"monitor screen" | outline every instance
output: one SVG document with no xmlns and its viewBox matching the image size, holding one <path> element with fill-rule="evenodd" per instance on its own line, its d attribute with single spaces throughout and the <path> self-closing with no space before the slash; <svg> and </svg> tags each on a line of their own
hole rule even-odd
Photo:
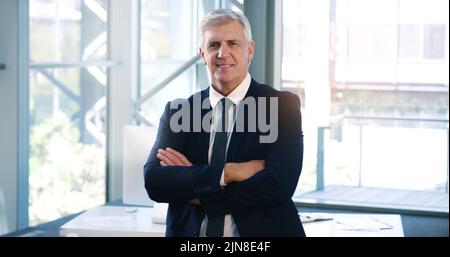
<svg viewBox="0 0 450 257">
<path fill-rule="evenodd" d="M 145 189 L 144 182 L 143 168 L 145 163 L 156 139 L 157 131 L 157 127 L 150 127 L 126 125 L 123 131 L 123 201 L 125 204 L 145 206 L 153 206 L 153 201 L 149 198 Z"/>
<path fill-rule="evenodd" d="M 144 180 L 143 169 L 151 150 L 156 140 L 157 132 L 157 127 L 149 127 L 128 125 L 124 127 L 123 136 L 123 200 L 124 204 L 136 206 L 153 206 L 152 218 L 152 222 L 155 223 L 165 224 L 168 205 L 167 203 L 156 203 L 149 198 L 145 189 Z"/>
</svg>

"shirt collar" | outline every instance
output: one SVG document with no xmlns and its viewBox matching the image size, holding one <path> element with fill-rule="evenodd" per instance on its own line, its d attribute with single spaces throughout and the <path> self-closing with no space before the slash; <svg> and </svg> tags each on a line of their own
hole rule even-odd
<svg viewBox="0 0 450 257">
<path fill-rule="evenodd" d="M 245 96 L 250 86 L 251 81 L 251 77 L 249 73 L 248 72 L 246 76 L 244 79 L 227 97 L 229 99 L 237 106 L 243 99 Z M 216 105 L 224 96 L 217 91 L 215 90 L 213 86 L 209 86 L 209 98 L 211 105 L 213 109 Z"/>
</svg>

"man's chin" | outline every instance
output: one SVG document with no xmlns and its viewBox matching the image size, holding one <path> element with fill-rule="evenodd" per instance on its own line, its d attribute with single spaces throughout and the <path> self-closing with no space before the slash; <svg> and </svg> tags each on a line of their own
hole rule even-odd
<svg viewBox="0 0 450 257">
<path fill-rule="evenodd" d="M 216 79 L 215 80 L 221 84 L 223 85 L 227 85 L 233 82 L 234 81 L 230 78 L 229 78 L 222 76 L 216 76 Z"/>
</svg>

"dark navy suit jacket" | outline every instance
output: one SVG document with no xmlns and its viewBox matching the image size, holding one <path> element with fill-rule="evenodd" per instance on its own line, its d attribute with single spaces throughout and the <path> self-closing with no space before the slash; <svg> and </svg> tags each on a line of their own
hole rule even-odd
<svg viewBox="0 0 450 257">
<path fill-rule="evenodd" d="M 160 121 L 157 138 L 144 167 L 145 187 L 150 198 L 155 201 L 169 203 L 166 224 L 166 236 L 198 236 L 201 224 L 205 214 L 210 217 L 232 214 L 240 236 L 305 236 L 304 231 L 295 206 L 291 198 L 296 188 L 302 168 L 303 152 L 303 136 L 301 123 L 300 102 L 298 96 L 288 92 L 282 92 L 252 80 L 251 84 L 245 98 L 266 98 L 266 124 L 269 124 L 269 97 L 278 98 L 278 139 L 272 143 L 260 143 L 260 136 L 270 134 L 264 133 L 257 126 L 257 131 L 236 132 L 236 125 L 232 134 L 227 152 L 227 162 L 244 162 L 252 160 L 265 160 L 265 169 L 245 181 L 229 184 L 222 188 L 219 183 L 225 163 L 208 165 L 208 153 L 210 133 L 205 131 L 197 132 L 173 132 L 170 128 L 170 118 L 179 109 L 171 109 L 168 102 Z M 158 149 L 170 147 L 182 153 L 194 164 L 190 167 L 174 166 L 160 166 L 156 153 Z M 209 89 L 199 92 L 202 100 L 208 97 Z M 201 205 L 190 204 L 188 201 L 195 198 L 200 199 Z M 201 111 L 202 118 L 211 110 L 211 105 Z M 193 112 L 190 107 L 190 117 L 186 117 L 192 122 Z M 194 97 L 192 95 L 187 101 L 192 105 Z M 249 115 L 248 108 L 240 114 Z M 247 123 L 245 129 L 249 128 Z"/>
</svg>

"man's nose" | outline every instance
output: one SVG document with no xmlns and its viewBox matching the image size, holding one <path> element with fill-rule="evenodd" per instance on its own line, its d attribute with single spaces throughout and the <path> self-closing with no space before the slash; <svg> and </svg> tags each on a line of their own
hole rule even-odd
<svg viewBox="0 0 450 257">
<path fill-rule="evenodd" d="M 228 56 L 229 52 L 229 51 L 228 47 L 224 44 L 223 43 L 219 49 L 218 54 L 218 58 L 223 58 Z"/>
</svg>

